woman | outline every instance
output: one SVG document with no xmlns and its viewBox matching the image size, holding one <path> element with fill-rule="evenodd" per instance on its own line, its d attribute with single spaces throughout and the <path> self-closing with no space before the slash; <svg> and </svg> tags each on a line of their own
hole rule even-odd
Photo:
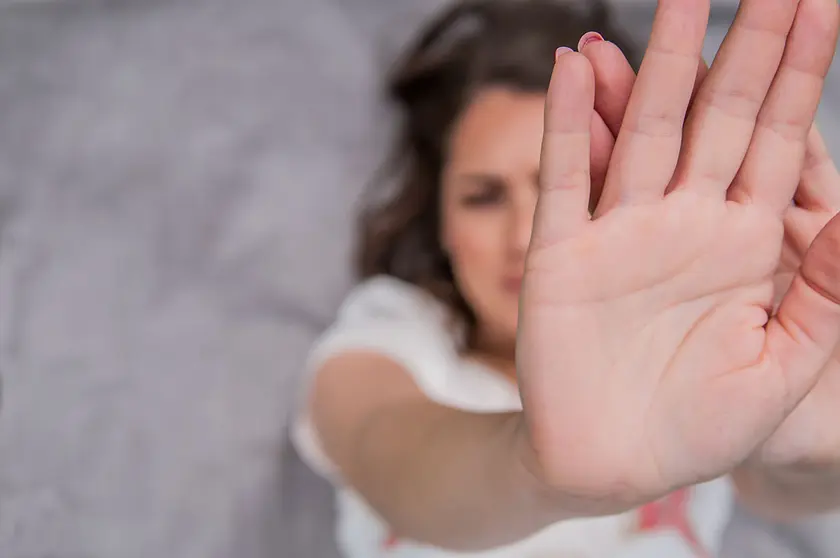
<svg viewBox="0 0 840 558">
<path fill-rule="evenodd" d="M 591 22 L 569 10 L 544 2 L 487 1 L 458 6 L 432 25 L 398 72 L 392 90 L 406 111 L 398 189 L 366 216 L 361 268 L 366 279 L 347 300 L 335 325 L 313 349 L 306 409 L 294 436 L 305 458 L 339 487 L 339 539 L 346 556 L 445 557 L 468 551 L 483 557 L 694 557 L 715 555 L 730 506 L 730 486 L 744 502 L 765 513 L 822 511 L 840 505 L 840 415 L 832 398 L 840 394 L 840 219 L 832 219 L 840 205 L 840 180 L 811 125 L 837 38 L 838 6 L 834 0 L 746 0 L 708 76 L 700 60 L 709 0 L 662 0 L 638 79 L 617 46 L 587 32 L 575 52 L 559 48 L 552 72 L 548 46 L 578 36 Z M 548 59 L 544 75 L 531 70 Z"/>
</svg>

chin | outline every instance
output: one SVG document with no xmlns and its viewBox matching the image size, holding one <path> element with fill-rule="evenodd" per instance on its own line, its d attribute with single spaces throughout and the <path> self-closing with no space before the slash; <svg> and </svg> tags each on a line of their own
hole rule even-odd
<svg viewBox="0 0 840 558">
<path fill-rule="evenodd" d="M 511 313 L 506 316 L 501 322 L 501 331 L 508 337 L 515 340 L 517 335 L 518 315 L 518 309 Z"/>
</svg>

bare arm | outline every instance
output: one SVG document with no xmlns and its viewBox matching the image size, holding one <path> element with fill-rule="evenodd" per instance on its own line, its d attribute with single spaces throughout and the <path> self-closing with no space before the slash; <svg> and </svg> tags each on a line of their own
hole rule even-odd
<svg viewBox="0 0 840 558">
<path fill-rule="evenodd" d="M 435 404 L 425 397 L 402 368 L 386 357 L 368 353 L 352 353 L 339 356 L 326 363 L 317 376 L 312 404 L 314 422 L 328 455 L 339 467 L 346 481 L 362 494 L 399 536 L 443 547 L 460 550 L 477 550 L 511 543 L 572 514 L 564 512 L 563 502 L 538 483 L 522 460 L 527 453 L 521 432 L 519 413 L 483 414 L 464 412 Z"/>
<path fill-rule="evenodd" d="M 756 513 L 774 521 L 787 521 L 799 519 L 809 515 L 834 511 L 840 509 L 840 470 L 833 472 L 800 472 L 776 470 L 764 470 L 748 466 L 744 466 L 734 472 L 733 476 L 740 500 Z"/>
</svg>

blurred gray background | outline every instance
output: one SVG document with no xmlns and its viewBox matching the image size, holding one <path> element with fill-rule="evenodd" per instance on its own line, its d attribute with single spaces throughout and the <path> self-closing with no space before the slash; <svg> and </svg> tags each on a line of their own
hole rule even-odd
<svg viewBox="0 0 840 558">
<path fill-rule="evenodd" d="M 380 74 L 405 39 L 444 0 L 0 0 L 0 374 L 3 386 L 0 414 L 0 558 L 333 558 L 330 490 L 301 465 L 284 438 L 300 368 L 309 343 L 327 323 L 352 282 L 350 263 L 354 203 L 382 157 L 390 129 L 389 109 L 379 101 Z M 840 553 L 840 517 L 827 517 L 788 527 L 764 524 L 739 511 L 728 535 L 726 556 L 734 558 L 836 558 Z M 835 69 L 820 117 L 834 153 L 840 156 L 840 72 Z M 619 6 L 623 20 L 644 40 L 650 26 L 651 1 L 627 0 Z M 732 15 L 732 2 L 716 2 L 708 52 L 712 55 Z"/>
</svg>

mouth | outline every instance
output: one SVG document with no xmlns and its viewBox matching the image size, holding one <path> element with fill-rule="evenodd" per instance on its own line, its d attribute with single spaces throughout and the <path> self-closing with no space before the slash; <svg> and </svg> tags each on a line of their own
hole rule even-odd
<svg viewBox="0 0 840 558">
<path fill-rule="evenodd" d="M 518 295 L 520 293 L 522 285 L 522 277 L 520 276 L 518 277 L 506 277 L 503 281 L 503 289 L 507 292 Z"/>
</svg>

